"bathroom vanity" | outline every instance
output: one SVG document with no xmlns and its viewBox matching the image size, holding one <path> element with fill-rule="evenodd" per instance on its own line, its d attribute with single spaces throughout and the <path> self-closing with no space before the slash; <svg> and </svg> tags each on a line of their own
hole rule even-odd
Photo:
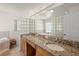
<svg viewBox="0 0 79 59">
<path fill-rule="evenodd" d="M 33 42 L 30 41 L 30 38 L 24 37 L 22 37 L 21 40 L 21 52 L 22 52 L 24 56 L 36 56 L 34 55 L 39 56 L 47 56 L 45 55 L 50 56 L 53 55 L 47 51 L 46 50 L 42 48 L 38 45 Z"/>
<path fill-rule="evenodd" d="M 59 43 L 52 41 L 48 40 L 38 36 L 26 35 L 22 35 L 21 38 L 21 52 L 22 52 L 24 56 L 70 56 L 75 55 L 79 56 L 79 49 L 76 48 L 68 45 Z"/>
</svg>

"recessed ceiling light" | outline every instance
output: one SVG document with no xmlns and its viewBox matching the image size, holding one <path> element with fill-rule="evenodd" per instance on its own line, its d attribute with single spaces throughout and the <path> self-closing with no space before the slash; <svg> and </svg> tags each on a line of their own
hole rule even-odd
<svg viewBox="0 0 79 59">
<path fill-rule="evenodd" d="M 50 12 L 54 12 L 54 10 L 50 10 Z"/>
</svg>

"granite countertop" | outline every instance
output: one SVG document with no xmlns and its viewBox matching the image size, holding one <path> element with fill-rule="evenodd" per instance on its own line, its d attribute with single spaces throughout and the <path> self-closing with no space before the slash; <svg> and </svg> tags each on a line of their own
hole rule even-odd
<svg viewBox="0 0 79 59">
<path fill-rule="evenodd" d="M 53 55 L 58 56 L 79 56 L 79 49 L 65 44 L 59 43 L 45 39 L 41 37 L 29 35 L 25 36 L 23 36 L 23 38 L 27 38 L 27 40 L 28 40 L 39 46 L 47 51 Z M 64 51 L 57 51 L 49 49 L 46 45 L 46 43 L 50 43 L 55 44 L 64 48 Z"/>
</svg>

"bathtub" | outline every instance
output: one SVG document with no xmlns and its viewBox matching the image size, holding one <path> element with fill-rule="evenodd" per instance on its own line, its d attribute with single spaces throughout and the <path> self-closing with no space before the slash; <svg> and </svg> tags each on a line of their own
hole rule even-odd
<svg viewBox="0 0 79 59">
<path fill-rule="evenodd" d="M 4 38 L 0 38 L 0 56 L 5 55 L 9 52 L 9 48 L 10 44 L 9 39 L 6 37 L 2 37 Z"/>
</svg>

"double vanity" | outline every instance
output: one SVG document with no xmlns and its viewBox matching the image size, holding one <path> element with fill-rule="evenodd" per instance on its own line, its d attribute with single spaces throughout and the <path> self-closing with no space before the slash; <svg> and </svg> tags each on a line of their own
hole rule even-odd
<svg viewBox="0 0 79 59">
<path fill-rule="evenodd" d="M 47 39 L 44 38 L 40 36 L 26 35 L 21 35 L 21 52 L 22 52 L 24 56 L 65 56 L 78 55 L 79 57 L 79 49 L 76 48 L 65 44 L 60 43 Z"/>
</svg>

